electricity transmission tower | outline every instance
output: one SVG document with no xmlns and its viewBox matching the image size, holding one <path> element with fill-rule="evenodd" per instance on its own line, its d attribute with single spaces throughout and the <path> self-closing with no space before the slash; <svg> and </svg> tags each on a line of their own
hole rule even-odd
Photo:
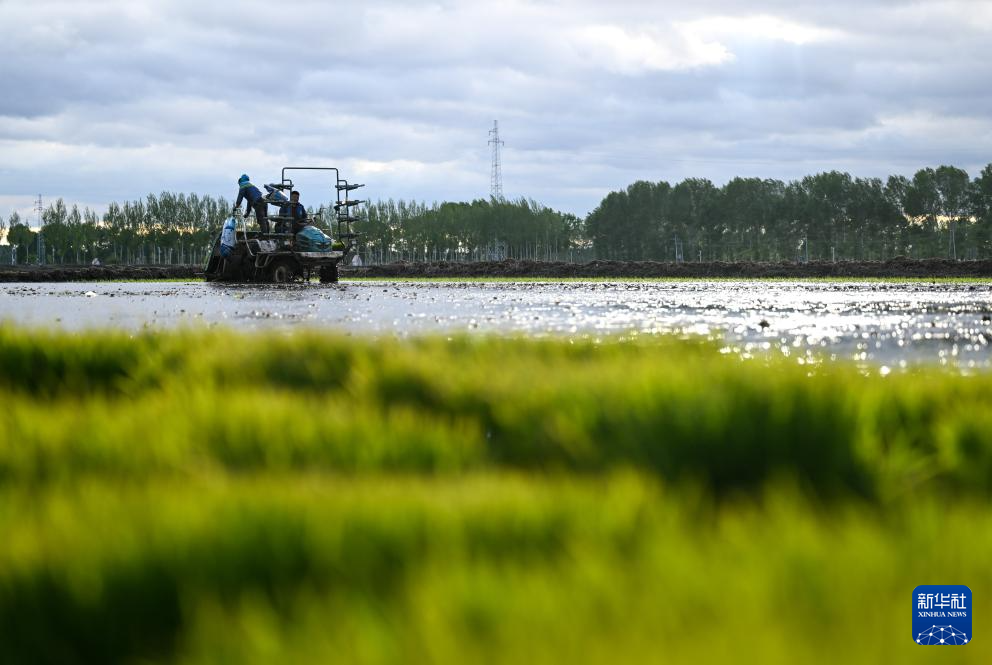
<svg viewBox="0 0 992 665">
<path fill-rule="evenodd" d="M 489 131 L 490 139 L 488 142 L 492 147 L 491 193 L 492 199 L 498 201 L 503 200 L 503 191 L 501 169 L 501 160 L 500 155 L 503 142 L 499 136 L 498 121 L 494 120 L 493 128 Z"/>
</svg>

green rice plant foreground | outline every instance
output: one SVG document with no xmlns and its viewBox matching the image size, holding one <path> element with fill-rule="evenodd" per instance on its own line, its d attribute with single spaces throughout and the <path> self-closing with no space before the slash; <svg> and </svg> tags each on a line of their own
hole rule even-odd
<svg viewBox="0 0 992 665">
<path fill-rule="evenodd" d="M 980 633 L 992 608 L 992 513 L 988 509 L 992 472 L 992 376 L 959 376 L 937 369 L 869 376 L 846 364 L 801 365 L 786 359 L 738 359 L 707 342 L 666 338 L 602 341 L 477 338 L 364 340 L 311 331 L 245 334 L 217 331 L 65 333 L 0 327 L 0 663 L 537 662 L 867 663 L 932 661 L 909 637 L 910 593 L 918 583 L 962 583 L 975 591 L 976 641 L 953 653 L 956 662 L 987 662 L 991 653 Z"/>
</svg>

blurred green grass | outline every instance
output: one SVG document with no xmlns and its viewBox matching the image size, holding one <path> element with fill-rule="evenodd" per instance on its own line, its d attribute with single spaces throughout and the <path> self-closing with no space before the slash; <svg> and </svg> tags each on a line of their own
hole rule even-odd
<svg viewBox="0 0 992 665">
<path fill-rule="evenodd" d="M 963 583 L 975 590 L 978 619 L 988 614 L 992 520 L 988 505 L 992 460 L 991 377 L 955 375 L 936 369 L 869 377 L 847 364 L 800 366 L 783 359 L 742 360 L 722 354 L 712 343 L 671 339 L 587 341 L 473 338 L 366 341 L 311 332 L 248 334 L 218 331 L 64 333 L 0 328 L 0 663 L 539 662 L 918 662 L 929 656 L 909 639 L 910 593 L 918 583 Z M 979 639 L 953 655 L 962 662 L 988 661 Z"/>
</svg>

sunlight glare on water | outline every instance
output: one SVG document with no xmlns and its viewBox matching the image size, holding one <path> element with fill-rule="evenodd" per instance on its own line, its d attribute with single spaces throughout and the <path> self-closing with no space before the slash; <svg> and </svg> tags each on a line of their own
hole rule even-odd
<svg viewBox="0 0 992 665">
<path fill-rule="evenodd" d="M 841 357 L 889 370 L 921 362 L 951 365 L 966 370 L 992 367 L 992 283 L 921 282 L 733 281 L 508 282 L 358 281 L 334 285 L 224 285 L 200 283 L 118 283 L 0 284 L 0 320 L 73 329 L 106 327 L 133 328 L 191 325 L 223 325 L 245 329 L 279 326 L 320 327 L 353 334 L 401 336 L 458 332 L 568 336 L 671 333 L 708 336 L 725 342 L 728 351 L 745 355 L 780 354 L 802 362 Z"/>
</svg>

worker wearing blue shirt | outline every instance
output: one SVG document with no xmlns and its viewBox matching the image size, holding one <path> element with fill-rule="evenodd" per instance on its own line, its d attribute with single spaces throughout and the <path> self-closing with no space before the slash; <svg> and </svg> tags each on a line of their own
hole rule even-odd
<svg viewBox="0 0 992 665">
<path fill-rule="evenodd" d="M 259 189 L 251 184 L 247 174 L 242 174 L 238 181 L 239 187 L 239 191 L 237 199 L 234 206 L 235 210 L 239 208 L 242 200 L 246 201 L 245 217 L 254 209 L 256 216 L 256 220 L 263 233 L 269 233 L 269 225 L 267 215 L 267 203 L 263 200 L 263 196 Z"/>
</svg>

